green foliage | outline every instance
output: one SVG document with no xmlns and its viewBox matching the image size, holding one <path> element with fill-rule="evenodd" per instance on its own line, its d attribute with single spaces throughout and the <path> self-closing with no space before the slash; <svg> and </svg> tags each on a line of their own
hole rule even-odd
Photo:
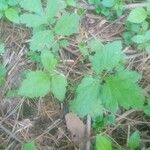
<svg viewBox="0 0 150 150">
<path fill-rule="evenodd" d="M 122 58 L 122 51 L 121 53 L 122 48 L 121 41 L 116 41 L 114 42 L 106 44 L 104 47 L 100 47 L 98 44 L 95 48 L 96 52 L 94 56 L 92 58 L 91 63 L 92 61 L 92 66 L 96 73 L 100 73 L 104 70 L 112 71 L 110 70 L 117 66 Z"/>
<path fill-rule="evenodd" d="M 49 75 L 44 72 L 40 71 L 31 71 L 27 73 L 26 78 L 22 83 L 22 84 L 19 90 L 19 95 L 20 95 L 32 98 L 36 97 L 40 97 L 40 96 L 42 97 L 49 93 L 50 91 L 50 79 Z"/>
<path fill-rule="evenodd" d="M 71 35 L 78 32 L 79 30 L 79 23 L 80 17 L 76 14 L 65 14 L 67 15 L 63 15 L 58 21 L 55 27 L 55 31 L 58 35 L 67 36 Z"/>
<path fill-rule="evenodd" d="M 144 21 L 147 17 L 147 13 L 145 9 L 143 8 L 136 8 L 132 10 L 129 15 L 127 19 L 129 22 L 136 23 L 140 23 Z"/>
<path fill-rule="evenodd" d="M 123 0 L 88 0 L 89 3 L 95 6 L 95 10 L 96 12 L 101 14 L 105 16 L 109 19 L 113 20 L 122 15 L 122 14 L 124 10 L 123 5 L 123 3 L 124 5 Z"/>
<path fill-rule="evenodd" d="M 112 144 L 110 140 L 107 136 L 97 135 L 96 138 L 96 150 L 112 150 Z"/>
<path fill-rule="evenodd" d="M 52 32 L 48 30 L 44 30 L 42 31 L 41 31 L 34 33 L 31 39 L 30 46 L 30 50 L 35 51 L 41 51 L 45 49 L 49 49 L 51 48 L 54 41 L 54 36 Z"/>
<path fill-rule="evenodd" d="M 17 3 L 18 5 L 18 1 L 16 0 L 1 0 L 0 3 L 0 18 L 2 18 L 4 16 L 9 20 L 14 23 L 19 24 L 20 21 L 19 16 L 19 12 L 17 8 L 16 7 Z"/>
<path fill-rule="evenodd" d="M 76 91 L 77 96 L 75 97 L 74 101 L 72 101 L 70 109 L 72 110 L 70 111 L 76 112 L 79 116 L 83 117 L 89 114 L 90 116 L 95 117 L 99 115 L 102 115 L 103 111 L 103 107 L 101 103 L 100 96 L 100 91 L 101 87 L 98 80 L 93 78 L 94 77 L 88 76 L 83 78 Z"/>
<path fill-rule="evenodd" d="M 134 108 L 135 109 L 141 109 L 143 108 L 144 100 L 143 90 L 139 86 L 137 83 L 140 79 L 140 77 L 138 73 L 124 69 L 124 64 L 119 62 L 125 59 L 124 58 L 121 51 L 122 47 L 121 42 L 119 41 L 114 41 L 114 42 L 106 44 L 106 45 L 99 47 L 94 47 L 96 51 L 94 56 L 91 56 L 91 61 L 93 68 L 93 70 L 97 73 L 92 76 L 84 77 L 83 79 L 79 85 L 76 91 L 76 95 L 70 106 L 70 110 L 76 113 L 81 117 L 83 117 L 89 114 L 90 116 L 94 118 L 98 116 L 98 115 L 102 116 L 105 108 L 111 112 L 112 112 L 116 113 L 120 105 L 126 109 Z"/>
<path fill-rule="evenodd" d="M 140 136 L 138 131 L 135 131 L 130 137 L 128 143 L 128 147 L 129 145 L 130 149 L 134 150 L 139 147 L 140 143 Z"/>
<path fill-rule="evenodd" d="M 10 9 L 5 10 L 5 14 L 6 18 L 15 23 L 19 23 L 20 22 L 19 15 L 16 9 L 12 8 L 8 8 Z"/>
<path fill-rule="evenodd" d="M 23 147 L 22 150 L 37 150 L 35 145 L 34 142 L 29 142 L 24 144 L 23 143 Z"/>
<path fill-rule="evenodd" d="M 41 61 L 45 70 L 45 71 L 38 70 L 34 71 L 31 71 L 26 74 L 26 78 L 25 79 L 22 83 L 20 88 L 19 89 L 18 94 L 22 96 L 25 96 L 31 98 L 43 97 L 49 93 L 50 92 L 52 92 L 56 98 L 60 101 L 63 101 L 65 97 L 67 83 L 66 79 L 63 75 L 56 73 L 55 72 L 57 61 L 54 57 L 52 53 L 49 51 L 43 51 L 41 55 Z"/>
</svg>

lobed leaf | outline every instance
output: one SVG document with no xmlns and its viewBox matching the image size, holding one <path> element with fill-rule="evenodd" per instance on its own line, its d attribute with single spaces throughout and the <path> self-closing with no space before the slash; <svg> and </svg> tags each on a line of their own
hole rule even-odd
<svg viewBox="0 0 150 150">
<path fill-rule="evenodd" d="M 41 54 L 41 61 L 44 67 L 47 71 L 53 71 L 56 67 L 56 66 L 58 63 L 56 59 L 55 60 L 54 56 L 50 51 L 46 50 L 47 51 L 42 51 Z"/>
<path fill-rule="evenodd" d="M 101 104 L 100 93 L 101 87 L 98 80 L 91 77 L 92 76 L 88 76 L 83 78 L 76 91 L 76 96 L 74 100 L 72 102 L 70 106 L 70 110 L 76 113 L 81 117 L 83 117 L 87 115 L 90 115 L 92 117 L 96 117 L 103 114 L 103 108 Z"/>
<path fill-rule="evenodd" d="M 20 88 L 18 92 L 19 95 L 24 96 L 31 98 L 42 97 L 46 95 L 50 92 L 50 79 L 49 75 L 44 72 L 40 71 L 31 71 L 27 73 L 26 78 L 22 83 Z"/>
<path fill-rule="evenodd" d="M 53 44 L 54 40 L 54 37 L 52 32 L 48 30 L 43 30 L 45 31 L 41 31 L 34 33 L 31 39 L 30 45 L 30 49 L 33 51 L 40 51 L 51 48 Z"/>
<path fill-rule="evenodd" d="M 107 71 L 111 70 L 118 65 L 121 60 L 122 60 L 123 56 L 122 52 L 121 51 L 122 48 L 121 41 L 114 41 L 114 42 L 106 44 L 104 47 L 104 49 L 101 45 L 98 50 L 98 48 L 95 48 L 96 52 L 94 56 L 93 56 L 91 60 L 93 69 L 94 69 L 96 73 L 100 73 L 104 70 L 109 70 Z"/>
<path fill-rule="evenodd" d="M 67 36 L 71 35 L 78 32 L 79 30 L 79 25 L 80 17 L 76 14 L 65 14 L 67 15 L 63 15 L 58 21 L 54 29 L 55 31 L 58 35 Z"/>
<path fill-rule="evenodd" d="M 56 74 L 52 76 L 51 83 L 51 90 L 54 95 L 58 100 L 62 102 L 63 101 L 65 97 L 67 84 L 67 80 L 66 80 L 65 76 Z"/>
</svg>

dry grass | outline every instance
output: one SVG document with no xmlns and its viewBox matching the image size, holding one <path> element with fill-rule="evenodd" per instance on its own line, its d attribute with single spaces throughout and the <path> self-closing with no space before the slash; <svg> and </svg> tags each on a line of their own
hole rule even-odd
<svg viewBox="0 0 150 150">
<path fill-rule="evenodd" d="M 6 91 L 18 87 L 20 84 L 22 72 L 26 69 L 31 69 L 35 66 L 25 58 L 28 50 L 27 43 L 30 36 L 30 30 L 1 21 L 0 20 L 0 33 L 1 39 L 7 43 L 7 50 L 1 58 L 1 62 L 8 68 L 8 74 L 5 86 L 0 91 L 0 149 L 15 150 L 21 149 L 21 144 L 31 139 L 34 139 L 39 150 L 51 150 L 49 149 L 66 150 L 77 149 L 77 148 L 72 141 L 69 133 L 66 128 L 64 117 L 64 114 L 68 112 L 68 107 L 66 103 L 62 106 L 57 103 L 50 95 L 38 101 L 30 101 L 21 97 L 13 98 L 9 98 L 5 96 Z M 90 73 L 90 65 L 82 63 L 77 43 L 83 40 L 88 41 L 93 38 L 99 38 L 105 42 L 122 38 L 120 36 L 124 30 L 123 19 L 124 21 L 124 16 L 112 23 L 107 22 L 103 17 L 94 14 L 88 11 L 83 19 L 79 35 L 70 39 L 71 43 L 70 47 L 60 52 L 61 60 L 61 64 L 59 67 L 60 71 L 64 72 L 70 82 L 71 85 L 77 85 L 77 83 L 83 76 L 86 72 Z M 107 127 L 104 131 L 112 137 L 115 144 L 120 146 L 125 145 L 130 134 L 133 130 L 137 129 L 141 131 L 143 144 L 150 148 L 150 118 L 148 118 L 141 112 L 136 112 L 132 110 L 126 112 L 123 111 L 117 114 L 117 120 L 116 125 Z M 140 84 L 145 90 L 145 95 L 150 94 L 150 56 L 149 56 L 143 52 L 139 52 L 131 47 L 126 47 L 124 50 L 128 57 L 129 62 L 127 67 L 134 70 L 137 70 L 144 76 Z M 73 92 L 67 93 L 66 102 L 71 100 L 73 96 Z M 95 138 L 93 133 L 91 140 Z"/>
</svg>

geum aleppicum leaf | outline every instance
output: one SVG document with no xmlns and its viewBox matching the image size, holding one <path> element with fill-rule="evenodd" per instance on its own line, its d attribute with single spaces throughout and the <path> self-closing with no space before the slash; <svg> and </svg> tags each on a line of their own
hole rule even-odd
<svg viewBox="0 0 150 150">
<path fill-rule="evenodd" d="M 69 36 L 75 33 L 78 33 L 79 29 L 79 25 L 80 19 L 79 15 L 74 13 L 75 14 L 68 14 L 61 16 L 61 17 L 56 24 L 55 28 L 54 29 L 55 32 L 59 35 L 65 36 Z"/>
<path fill-rule="evenodd" d="M 29 0 L 20 0 L 19 3 L 22 8 L 27 11 L 35 13 L 40 15 L 43 14 L 43 10 L 41 0 L 31 0 L 33 1 Z"/>
<path fill-rule="evenodd" d="M 112 142 L 111 141 L 107 136 L 97 135 L 96 138 L 96 147 L 95 145 L 96 149 L 97 150 L 112 150 Z"/>
<path fill-rule="evenodd" d="M 47 23 L 46 19 L 42 16 L 37 14 L 36 14 L 25 13 L 20 16 L 20 21 L 21 23 L 26 25 L 28 27 L 38 27 L 39 26 Z"/>
<path fill-rule="evenodd" d="M 18 13 L 16 9 L 12 8 L 9 8 L 5 10 L 5 14 L 6 18 L 14 23 L 20 23 L 19 13 Z"/>
<path fill-rule="evenodd" d="M 109 71 L 111 70 L 119 64 L 119 63 L 123 58 L 122 47 L 121 41 L 114 41 L 114 42 L 106 44 L 103 48 L 102 45 L 100 48 L 96 50 L 95 54 L 91 59 L 92 66 L 94 70 L 96 73 L 100 73 L 105 70 Z"/>
<path fill-rule="evenodd" d="M 34 33 L 31 39 L 30 46 L 30 50 L 35 51 L 41 51 L 45 49 L 48 49 L 52 47 L 54 41 L 54 37 L 52 32 L 48 30 L 43 30 L 45 31 L 41 31 Z"/>
<path fill-rule="evenodd" d="M 26 78 L 22 83 L 20 88 L 18 92 L 19 95 L 28 97 L 30 98 L 43 97 L 49 93 L 51 88 L 51 84 L 49 75 L 46 73 L 42 71 L 31 71 L 27 73 Z"/>
<path fill-rule="evenodd" d="M 62 0 L 47 0 L 47 5 L 45 10 L 45 14 L 47 19 L 47 21 L 51 21 L 52 18 L 56 17 L 58 13 L 61 9 L 65 8 L 65 2 Z"/>
<path fill-rule="evenodd" d="M 131 11 L 127 19 L 127 21 L 134 23 L 142 23 L 145 19 L 146 21 L 147 15 L 147 11 L 143 8 L 139 8 L 141 7 L 137 8 L 136 8 Z"/>
<path fill-rule="evenodd" d="M 109 110 L 113 112 L 116 112 L 118 109 L 118 104 L 126 109 L 132 108 L 137 109 L 142 109 L 144 102 L 144 96 L 142 88 L 141 89 L 137 83 L 137 82 L 140 78 L 138 73 L 126 70 L 119 72 L 114 75 L 110 75 L 110 76 L 105 78 L 105 84 L 103 85 L 102 96 L 103 105 Z"/>
<path fill-rule="evenodd" d="M 76 95 L 73 101 L 71 102 L 70 109 L 72 111 L 79 115 L 81 117 L 85 117 L 83 116 L 90 115 L 92 117 L 96 117 L 103 114 L 103 108 L 101 104 L 101 100 L 100 93 L 101 87 L 98 80 L 93 78 L 94 77 L 88 76 L 83 78 L 76 91 Z"/>
<path fill-rule="evenodd" d="M 45 70 L 49 71 L 53 71 L 56 67 L 58 63 L 56 59 L 55 57 L 54 59 L 54 56 L 51 52 L 47 50 L 43 50 L 41 53 L 41 61 Z"/>
<path fill-rule="evenodd" d="M 53 76 L 52 74 L 51 81 L 51 92 L 53 93 L 54 97 L 58 99 L 59 101 L 63 101 L 65 97 L 66 89 L 67 85 L 67 81 L 64 75 L 58 74 L 54 74 Z"/>
</svg>

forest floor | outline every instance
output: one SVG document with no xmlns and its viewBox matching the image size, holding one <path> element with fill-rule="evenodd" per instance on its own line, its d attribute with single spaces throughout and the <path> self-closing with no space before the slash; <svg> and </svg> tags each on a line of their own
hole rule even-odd
<svg viewBox="0 0 150 150">
<path fill-rule="evenodd" d="M 74 94 L 72 93 L 67 93 L 65 103 L 61 104 L 54 100 L 53 96 L 47 96 L 37 101 L 31 101 L 25 98 L 19 97 L 7 97 L 4 93 L 12 88 L 16 88 L 20 85 L 22 74 L 25 70 L 35 69 L 35 64 L 27 59 L 26 55 L 28 48 L 27 44 L 31 36 L 30 30 L 26 28 L 15 25 L 2 20 L 0 22 L 0 37 L 6 44 L 7 51 L 1 56 L 1 61 L 7 68 L 7 76 L 5 84 L 0 90 L 0 149 L 15 150 L 19 150 L 24 142 L 33 138 L 36 145 L 39 150 L 52 150 L 50 149 L 65 150 L 78 149 L 78 145 L 74 141 L 72 136 L 66 125 L 65 115 L 68 113 L 68 102 L 73 98 Z M 77 86 L 77 83 L 81 80 L 85 73 L 90 70 L 89 63 L 82 63 L 82 57 L 78 49 L 78 43 L 83 40 L 86 41 L 97 38 L 104 42 L 108 42 L 120 39 L 122 40 L 121 36 L 125 29 L 124 26 L 124 22 L 126 15 L 122 16 L 118 19 L 110 23 L 105 17 L 94 13 L 90 10 L 87 10 L 81 22 L 80 33 L 75 36 L 68 38 L 71 42 L 69 47 L 63 49 L 60 54 L 62 63 L 59 65 L 59 69 L 68 77 L 70 84 Z M 125 146 L 130 132 L 136 129 L 140 131 L 142 144 L 149 148 L 150 146 L 150 118 L 146 116 L 143 112 L 139 112 L 132 110 L 128 110 L 117 116 L 115 125 L 108 126 L 102 131 L 108 134 L 113 140 L 116 145 Z M 140 82 L 141 87 L 144 89 L 145 95 L 150 94 L 150 56 L 143 52 L 138 51 L 133 47 L 129 46 L 124 48 L 124 52 L 127 56 L 128 61 L 127 68 L 133 70 L 135 70 L 142 74 L 142 79 Z M 90 134 L 91 143 L 94 143 L 95 133 L 91 128 L 91 136 Z M 86 126 L 86 119 L 83 120 Z"/>
</svg>

